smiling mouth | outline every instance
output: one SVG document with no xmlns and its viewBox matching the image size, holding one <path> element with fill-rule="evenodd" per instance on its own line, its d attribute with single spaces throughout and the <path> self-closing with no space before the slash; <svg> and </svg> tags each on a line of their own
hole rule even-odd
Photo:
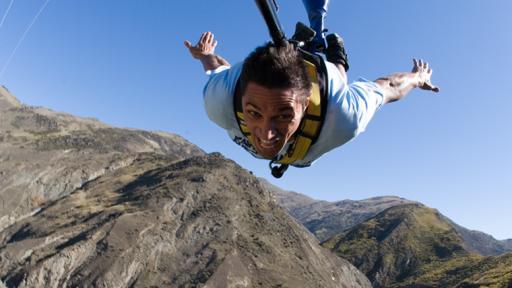
<svg viewBox="0 0 512 288">
<path fill-rule="evenodd" d="M 280 138 L 276 138 L 272 140 L 269 141 L 258 138 L 257 138 L 260 145 L 263 148 L 269 149 L 272 148 L 279 142 Z"/>
</svg>

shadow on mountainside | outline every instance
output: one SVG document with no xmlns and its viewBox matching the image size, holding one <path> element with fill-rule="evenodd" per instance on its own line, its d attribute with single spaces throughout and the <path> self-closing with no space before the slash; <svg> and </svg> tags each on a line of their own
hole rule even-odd
<svg viewBox="0 0 512 288">
<path fill-rule="evenodd" d="M 207 287 L 227 287 L 231 285 L 256 287 L 371 287 L 366 277 L 351 265 L 320 246 L 315 238 L 292 219 L 276 204 L 272 195 L 262 187 L 257 179 L 234 163 L 217 154 L 190 158 L 176 163 L 171 156 L 145 154 L 137 158 L 129 165 L 106 174 L 88 183 L 68 196 L 50 203 L 38 213 L 4 229 L 0 234 L 0 277 L 9 287 L 28 286 L 93 286 L 146 287 L 152 286 L 183 287 L 203 285 Z"/>
</svg>

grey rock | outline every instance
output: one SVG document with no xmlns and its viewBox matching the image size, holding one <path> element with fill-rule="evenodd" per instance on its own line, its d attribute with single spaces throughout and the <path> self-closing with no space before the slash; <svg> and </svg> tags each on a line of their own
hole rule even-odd
<svg viewBox="0 0 512 288">
<path fill-rule="evenodd" d="M 367 278 L 352 265 L 320 246 L 317 239 L 276 204 L 273 197 L 254 176 L 218 154 L 204 156 L 202 151 L 179 136 L 162 133 L 115 128 L 89 118 L 81 118 L 39 107 L 24 106 L 5 89 L 0 91 L 0 271 L 1 286 L 14 287 L 371 287 Z"/>
<path fill-rule="evenodd" d="M 447 221 L 451 223 L 455 229 L 462 238 L 465 249 L 471 252 L 477 253 L 484 256 L 496 256 L 504 254 L 512 251 L 512 246 L 507 245 L 506 241 L 500 241 L 496 239 L 492 236 L 483 232 L 475 230 L 471 230 L 457 224 L 451 220 L 445 217 Z"/>
<path fill-rule="evenodd" d="M 320 246 L 315 238 L 276 204 L 271 194 L 259 184 L 257 179 L 234 163 L 216 154 L 191 158 L 176 163 L 172 157 L 153 155 L 141 156 L 128 165 L 91 181 L 70 195 L 44 206 L 40 212 L 10 226 L 0 233 L 0 277 L 10 287 L 203 287 L 371 287 L 365 276 L 350 264 Z"/>
<path fill-rule="evenodd" d="M 363 222 L 388 208 L 395 206 L 414 202 L 409 200 L 397 197 L 391 196 L 376 197 L 359 201 L 355 200 L 345 200 L 333 202 L 312 199 L 299 193 L 289 191 L 285 191 L 267 182 L 264 182 L 266 187 L 275 194 L 278 202 L 295 218 L 301 223 L 318 238 L 320 242 L 324 241 Z"/>
<path fill-rule="evenodd" d="M 6 87 L 2 85 L 0 87 L 0 111 L 6 110 L 11 108 L 20 107 L 22 106 L 18 99 L 10 93 Z"/>
<path fill-rule="evenodd" d="M 262 179 L 265 187 L 274 193 L 277 200 L 289 213 L 307 228 L 322 242 L 355 226 L 375 216 L 379 213 L 391 207 L 413 203 L 419 203 L 395 196 L 384 196 L 361 200 L 344 200 L 335 202 L 331 202 L 313 199 L 297 192 L 283 190 Z M 472 252 L 485 256 L 495 256 L 507 253 L 512 252 L 512 239 L 499 241 L 490 235 L 483 232 L 468 229 L 456 223 L 447 217 L 443 215 L 445 221 L 449 222 L 463 240 L 463 245 L 466 250 Z"/>
<path fill-rule="evenodd" d="M 31 214 L 46 202 L 60 198 L 79 188 L 86 183 L 103 175 L 130 164 L 141 153 L 153 153 L 172 156 L 177 160 L 204 154 L 200 149 L 179 136 L 166 133 L 114 128 L 91 118 L 82 118 L 64 113 L 55 112 L 45 108 L 24 106 L 3 86 L 0 91 L 0 230 L 14 223 L 18 219 Z"/>
<path fill-rule="evenodd" d="M 512 239 L 505 239 L 507 240 L 502 240 L 500 241 L 508 251 L 512 251 Z"/>
</svg>

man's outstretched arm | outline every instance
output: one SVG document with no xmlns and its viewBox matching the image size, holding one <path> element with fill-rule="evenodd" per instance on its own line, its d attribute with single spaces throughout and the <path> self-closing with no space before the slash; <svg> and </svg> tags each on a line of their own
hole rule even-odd
<svg viewBox="0 0 512 288">
<path fill-rule="evenodd" d="M 197 44 L 194 46 L 188 41 L 183 42 L 189 50 L 193 58 L 198 59 L 202 64 L 205 71 L 214 70 L 221 66 L 231 66 L 225 59 L 218 55 L 214 54 L 214 51 L 217 45 L 217 42 L 214 38 L 213 33 L 209 32 L 204 32 L 201 36 Z"/>
<path fill-rule="evenodd" d="M 432 68 L 430 70 L 428 63 L 422 60 L 413 59 L 414 65 L 411 72 L 399 73 L 393 74 L 389 76 L 380 78 L 374 81 L 382 89 L 384 96 L 384 103 L 388 103 L 400 100 L 402 98 L 410 92 L 413 88 L 418 88 L 435 92 L 439 92 L 439 88 L 431 83 Z"/>
</svg>

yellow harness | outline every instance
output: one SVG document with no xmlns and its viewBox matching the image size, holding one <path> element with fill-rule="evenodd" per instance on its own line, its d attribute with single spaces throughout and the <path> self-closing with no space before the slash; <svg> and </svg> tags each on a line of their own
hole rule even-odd
<svg viewBox="0 0 512 288">
<path fill-rule="evenodd" d="M 309 104 L 305 114 L 301 122 L 300 127 L 292 139 L 293 143 L 289 147 L 285 155 L 280 159 L 276 159 L 271 162 L 271 168 L 273 170 L 272 163 L 277 163 L 282 164 L 283 170 L 281 174 L 286 170 L 287 166 L 305 158 L 310 148 L 315 142 L 319 135 L 323 122 L 326 106 L 325 94 L 327 88 L 327 84 L 324 77 L 320 80 L 319 71 L 325 71 L 325 64 L 321 61 L 321 67 L 312 63 L 320 61 L 311 54 L 303 52 L 304 62 L 312 83 L 312 89 Z M 254 147 L 253 138 L 244 120 L 244 117 L 240 101 L 239 105 L 235 105 L 236 115 L 241 132 L 245 135 L 250 143 Z"/>
</svg>

